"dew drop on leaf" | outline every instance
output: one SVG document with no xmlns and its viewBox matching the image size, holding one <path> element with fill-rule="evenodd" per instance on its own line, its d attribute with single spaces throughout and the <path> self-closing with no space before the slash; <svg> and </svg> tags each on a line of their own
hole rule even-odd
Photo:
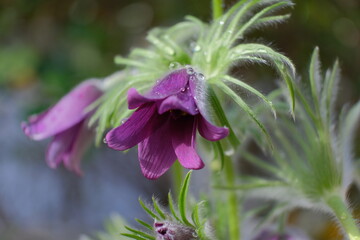
<svg viewBox="0 0 360 240">
<path fill-rule="evenodd" d="M 179 68 L 181 65 L 180 63 L 176 62 L 171 62 L 169 65 L 169 69 L 171 70 L 175 70 Z"/>
</svg>

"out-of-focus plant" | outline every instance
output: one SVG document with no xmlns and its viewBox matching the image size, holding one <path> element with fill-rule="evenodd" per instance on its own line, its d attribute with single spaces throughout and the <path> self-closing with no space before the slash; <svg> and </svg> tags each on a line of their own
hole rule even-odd
<svg viewBox="0 0 360 240">
<path fill-rule="evenodd" d="M 79 239 L 80 240 L 122 240 L 129 239 L 126 237 L 121 235 L 120 233 L 125 231 L 125 228 L 126 222 L 122 217 L 117 214 L 113 214 L 105 223 L 105 231 L 103 232 L 99 232 L 95 234 L 95 237 L 91 237 L 86 235 L 82 235 Z"/>
<path fill-rule="evenodd" d="M 326 212 L 334 216 L 336 220 L 342 228 L 345 236 L 352 240 L 359 239 L 360 235 L 356 220 L 352 214 L 351 205 L 347 198 L 349 187 L 357 178 L 354 172 L 355 167 L 352 157 L 352 139 L 354 135 L 356 125 L 360 117 L 359 103 L 347 111 L 345 109 L 338 119 L 334 107 L 340 76 L 339 64 L 337 60 L 331 69 L 327 70 L 324 77 L 321 72 L 318 47 L 313 51 L 309 72 L 309 91 L 304 87 L 304 83 L 300 82 L 295 88 L 297 103 L 295 123 L 283 117 L 276 121 L 268 121 L 269 125 L 273 132 L 275 149 L 271 155 L 272 161 L 265 161 L 255 154 L 246 151 L 242 153 L 245 159 L 269 174 L 270 178 L 256 177 L 252 176 L 237 188 L 248 190 L 247 197 L 252 197 L 275 200 L 281 205 L 283 212 L 297 207 L 308 208 Z"/>
</svg>

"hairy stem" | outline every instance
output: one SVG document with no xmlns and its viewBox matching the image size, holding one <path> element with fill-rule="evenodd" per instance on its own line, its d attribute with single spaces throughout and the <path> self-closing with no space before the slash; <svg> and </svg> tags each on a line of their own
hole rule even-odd
<svg viewBox="0 0 360 240">
<path fill-rule="evenodd" d="M 345 234 L 347 234 L 349 239 L 352 240 L 360 240 L 360 232 L 358 227 L 351 213 L 340 196 L 335 195 L 330 197 L 329 197 L 326 202 L 327 202 L 328 206 L 332 209 L 340 224 L 344 230 Z"/>
<path fill-rule="evenodd" d="M 221 15 L 222 17 L 223 11 L 223 7 L 222 9 L 223 4 L 223 0 L 212 0 L 212 5 L 213 15 L 213 19 L 216 19 L 220 17 Z"/>
</svg>

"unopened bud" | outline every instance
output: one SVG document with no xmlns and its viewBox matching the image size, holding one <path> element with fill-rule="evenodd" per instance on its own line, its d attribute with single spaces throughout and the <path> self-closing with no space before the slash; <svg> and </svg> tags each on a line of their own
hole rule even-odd
<svg viewBox="0 0 360 240">
<path fill-rule="evenodd" d="M 154 223 L 154 227 L 156 234 L 156 239 L 159 240 L 198 240 L 197 236 L 196 231 L 192 228 L 176 222 L 164 221 L 162 222 L 156 222 Z"/>
</svg>

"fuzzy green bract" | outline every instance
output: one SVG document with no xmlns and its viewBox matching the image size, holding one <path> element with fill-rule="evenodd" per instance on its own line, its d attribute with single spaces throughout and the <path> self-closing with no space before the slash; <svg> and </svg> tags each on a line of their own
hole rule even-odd
<svg viewBox="0 0 360 240">
<path fill-rule="evenodd" d="M 187 16 L 184 21 L 168 28 L 155 28 L 148 33 L 147 40 L 151 46 L 147 48 L 134 48 L 127 57 L 118 56 L 114 59 L 117 64 L 125 66 L 124 71 L 124 77 L 113 84 L 107 93 L 91 107 L 98 109 L 91 119 L 90 124 L 97 124 L 97 143 L 101 141 L 104 131 L 109 128 L 117 127 L 132 112 L 126 108 L 126 93 L 131 86 L 141 91 L 146 91 L 159 79 L 170 71 L 189 64 L 205 75 L 207 85 L 211 89 L 205 93 L 211 92 L 210 102 L 219 101 L 220 105 L 214 107 L 215 121 L 230 129 L 230 141 L 234 147 L 239 144 L 235 134 L 225 116 L 218 110 L 223 100 L 229 97 L 244 111 L 250 116 L 270 142 L 267 130 L 243 98 L 230 86 L 235 85 L 257 96 L 266 103 L 275 115 L 275 109 L 269 99 L 259 91 L 239 79 L 229 75 L 229 71 L 235 64 L 258 63 L 272 66 L 286 83 L 291 101 L 291 113 L 295 107 L 293 81 L 295 74 L 295 68 L 288 58 L 266 45 L 250 43 L 244 43 L 243 39 L 246 34 L 259 27 L 281 22 L 287 19 L 290 15 L 276 14 L 277 11 L 293 5 L 291 1 L 269 0 L 243 0 L 231 7 L 226 13 L 209 24 L 202 21 L 192 16 Z"/>
</svg>

